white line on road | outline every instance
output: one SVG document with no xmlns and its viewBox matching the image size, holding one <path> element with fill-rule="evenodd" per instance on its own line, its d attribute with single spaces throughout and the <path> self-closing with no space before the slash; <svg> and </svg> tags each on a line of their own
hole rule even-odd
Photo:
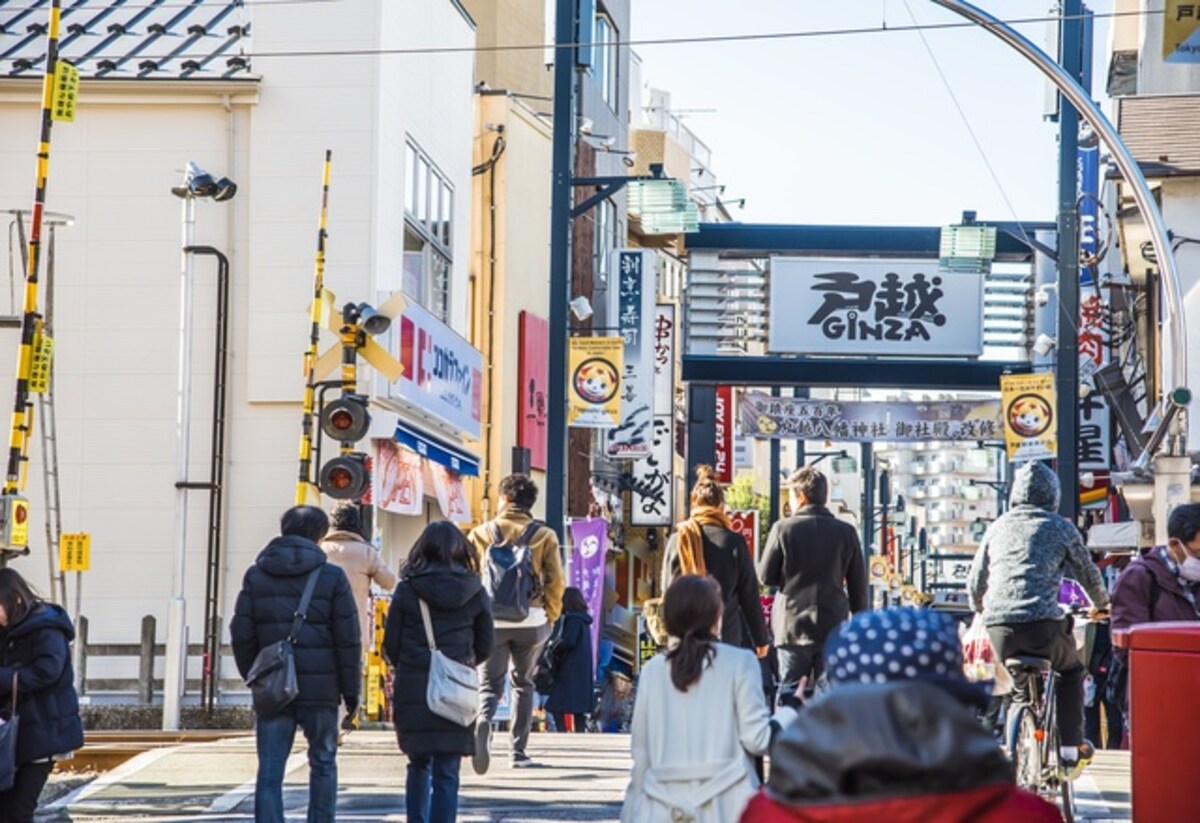
<svg viewBox="0 0 1200 823">
<path fill-rule="evenodd" d="M 1114 817 L 1112 811 L 1108 806 L 1100 789 L 1093 777 L 1085 771 L 1074 780 L 1074 787 L 1077 813 L 1078 817 L 1085 820 L 1102 819 Z"/>
<path fill-rule="evenodd" d="M 91 796 L 139 771 L 180 748 L 176 746 L 148 750 L 139 754 L 112 770 L 66 795 L 48 806 L 48 810 L 64 809 Z"/>
<path fill-rule="evenodd" d="M 233 810 L 248 797 L 254 794 L 256 781 L 252 779 L 219 797 L 208 807 L 207 812 L 212 813 L 225 813 Z M 285 765 L 284 773 L 285 775 L 304 765 L 307 761 L 307 751 L 300 751 L 291 755 Z"/>
</svg>

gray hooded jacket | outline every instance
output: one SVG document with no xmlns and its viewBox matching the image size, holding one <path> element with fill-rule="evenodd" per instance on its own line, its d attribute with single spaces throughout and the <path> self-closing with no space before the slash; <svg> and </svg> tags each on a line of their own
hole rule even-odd
<svg viewBox="0 0 1200 823">
<path fill-rule="evenodd" d="M 1058 593 L 1062 576 L 1067 573 L 1082 585 L 1095 607 L 1106 609 L 1109 599 L 1099 571 L 1092 561 L 1075 526 L 1055 512 L 1059 504 L 1061 491 L 1057 476 L 1042 463 L 1032 462 L 1021 467 L 1015 473 L 1010 499 L 1010 509 L 988 528 L 973 561 L 969 581 L 969 590 L 974 610 L 983 612 L 985 625 L 1016 624 L 1059 618 Z"/>
</svg>

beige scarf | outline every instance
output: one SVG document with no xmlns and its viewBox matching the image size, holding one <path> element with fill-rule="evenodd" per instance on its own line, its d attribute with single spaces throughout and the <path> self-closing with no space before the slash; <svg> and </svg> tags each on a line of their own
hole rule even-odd
<svg viewBox="0 0 1200 823">
<path fill-rule="evenodd" d="M 703 549 L 703 527 L 710 525 L 730 529 L 730 520 L 722 508 L 708 506 L 696 506 L 688 519 L 677 525 L 679 537 L 678 546 L 681 573 L 705 576 L 707 572 Z"/>
</svg>

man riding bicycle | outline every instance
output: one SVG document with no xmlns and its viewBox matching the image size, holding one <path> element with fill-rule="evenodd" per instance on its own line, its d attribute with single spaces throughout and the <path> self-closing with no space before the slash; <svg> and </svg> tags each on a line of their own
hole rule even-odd
<svg viewBox="0 0 1200 823">
<path fill-rule="evenodd" d="M 982 614 L 999 661 L 1018 656 L 1032 656 L 1049 660 L 1058 675 L 1056 692 L 1060 758 L 1066 779 L 1075 779 L 1092 758 L 1095 749 L 1084 737 L 1084 681 L 1087 671 L 1075 644 L 1071 619 L 1063 614 L 1057 599 L 1064 570 L 1081 584 L 1096 610 L 1108 609 L 1109 598 L 1100 574 L 1074 525 L 1056 513 L 1062 494 L 1057 476 L 1045 465 L 1034 461 L 1019 468 L 1014 475 L 1009 510 L 988 528 L 973 561 L 968 586 L 973 608 Z"/>
</svg>

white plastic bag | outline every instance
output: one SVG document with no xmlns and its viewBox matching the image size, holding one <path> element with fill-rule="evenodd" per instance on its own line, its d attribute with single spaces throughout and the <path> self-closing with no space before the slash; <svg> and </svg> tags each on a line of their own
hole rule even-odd
<svg viewBox="0 0 1200 823">
<path fill-rule="evenodd" d="M 970 626 L 962 638 L 964 672 L 967 678 L 973 682 L 983 682 L 995 680 L 996 673 L 995 655 L 981 613 L 976 613 Z"/>
</svg>

